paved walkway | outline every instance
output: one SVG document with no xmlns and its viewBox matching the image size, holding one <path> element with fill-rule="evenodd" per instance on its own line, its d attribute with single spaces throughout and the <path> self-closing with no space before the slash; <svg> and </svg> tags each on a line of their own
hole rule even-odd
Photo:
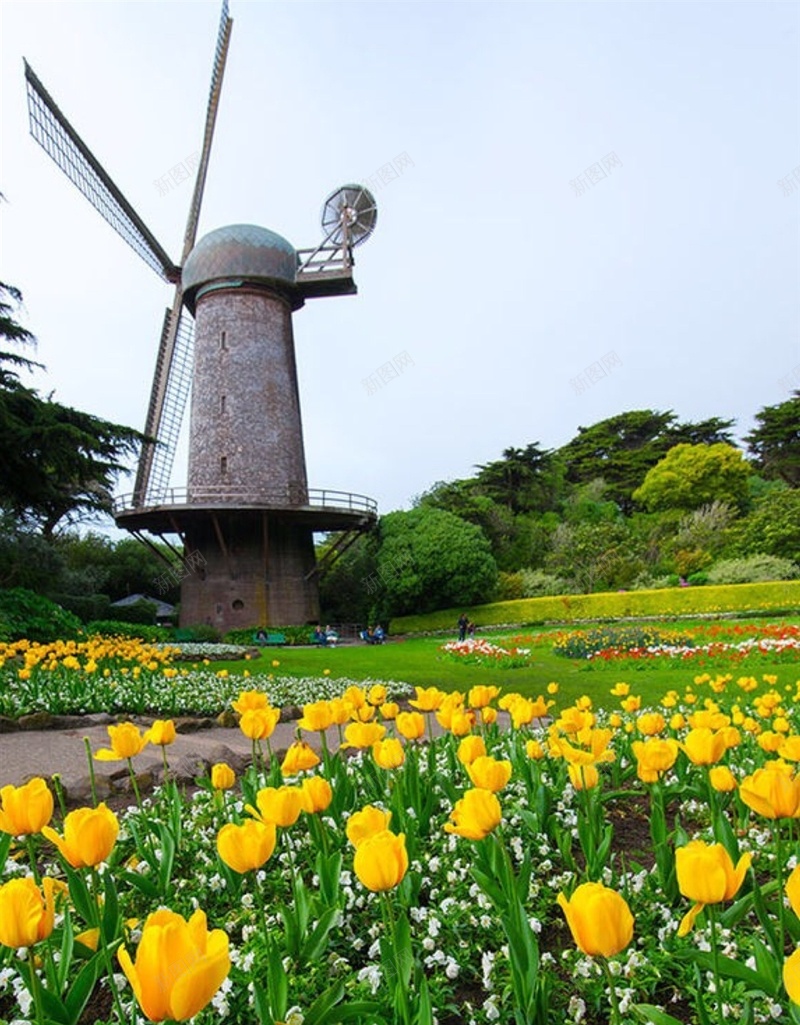
<svg viewBox="0 0 800 1025">
<path fill-rule="evenodd" d="M 0 785 L 20 785 L 35 776 L 49 777 L 58 773 L 70 804 L 88 792 L 89 774 L 84 738 L 88 738 L 92 752 L 109 745 L 107 723 L 98 721 L 108 717 L 91 716 L 60 728 L 30 729 L 0 733 Z M 202 773 L 214 762 L 226 761 L 238 772 L 251 760 L 252 744 L 237 727 L 196 728 L 198 723 L 187 720 L 176 720 L 180 731 L 174 743 L 167 748 L 168 763 L 179 778 L 189 780 Z M 94 760 L 92 765 L 99 784 L 98 791 L 102 797 L 116 789 L 124 789 L 128 774 L 126 762 L 102 762 Z M 159 775 L 162 767 L 162 748 L 149 745 L 132 761 L 137 774 Z M 273 752 L 282 754 L 296 737 L 296 722 L 289 721 L 278 723 L 270 741 Z M 317 735 L 306 735 L 305 739 L 319 749 L 319 741 Z M 145 728 L 153 720 L 130 719 Z M 334 747 L 338 740 L 333 730 L 329 739 Z"/>
</svg>

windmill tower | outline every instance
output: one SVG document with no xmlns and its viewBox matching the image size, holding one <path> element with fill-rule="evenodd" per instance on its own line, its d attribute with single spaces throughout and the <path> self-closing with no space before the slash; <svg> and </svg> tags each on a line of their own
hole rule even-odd
<svg viewBox="0 0 800 1025">
<path fill-rule="evenodd" d="M 181 581 L 181 625 L 207 623 L 221 629 L 313 622 L 319 618 L 318 577 L 323 567 L 316 562 L 313 534 L 320 531 L 341 531 L 339 542 L 326 555 L 333 559 L 377 520 L 377 504 L 368 497 L 337 491 L 308 489 L 291 316 L 308 298 L 354 294 L 353 248 L 366 240 L 374 229 L 377 213 L 373 196 L 359 185 L 346 185 L 328 196 L 322 214 L 323 240 L 313 249 L 297 250 L 276 232 L 254 225 L 230 225 L 211 232 L 195 242 L 232 24 L 224 0 L 213 66 L 203 142 L 179 265 L 173 263 L 52 99 L 29 65 L 25 62 L 31 134 L 91 203 L 158 275 L 176 286 L 172 304 L 165 313 L 144 433 L 151 440 L 143 444 L 133 492 L 114 500 L 115 523 L 151 546 L 148 534 L 162 538 L 183 560 L 187 570 Z M 190 392 L 189 459 L 187 487 L 169 487 L 175 450 Z M 183 543 L 181 554 L 168 539 L 176 534 Z"/>
</svg>

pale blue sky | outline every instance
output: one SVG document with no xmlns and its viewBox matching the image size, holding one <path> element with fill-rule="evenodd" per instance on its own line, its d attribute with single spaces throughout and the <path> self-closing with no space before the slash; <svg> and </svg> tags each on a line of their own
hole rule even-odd
<svg viewBox="0 0 800 1025">
<path fill-rule="evenodd" d="M 630 408 L 674 409 L 681 418 L 736 417 L 742 435 L 760 407 L 784 400 L 800 382 L 800 7 L 789 3 L 258 3 L 232 0 L 233 34 L 200 232 L 240 221 L 264 224 L 300 247 L 316 244 L 321 200 L 340 183 L 367 179 L 402 153 L 411 159 L 399 177 L 375 190 L 380 212 L 375 236 L 357 252 L 358 297 L 314 300 L 294 317 L 310 485 L 372 494 L 384 512 L 404 505 L 437 480 L 465 476 L 509 446 L 564 444 L 583 426 Z M 217 3 L 4 3 L 1 9 L 0 189 L 9 201 L 0 208 L 0 277 L 24 290 L 29 324 L 39 337 L 38 357 L 50 370 L 40 385 L 65 402 L 140 428 L 143 424 L 161 318 L 172 293 L 108 228 L 27 134 L 22 67 L 23 54 L 164 246 L 177 257 L 190 195 L 188 182 L 161 196 L 154 182 L 198 148 L 219 11 Z M 403 351 L 414 363 L 370 394 L 364 380 Z M 617 166 L 578 196 L 569 183 L 611 153 Z M 611 352 L 617 357 L 604 378 L 579 388 L 576 378 Z M 777 183 L 797 169 L 796 190 L 787 195 Z M 177 464 L 173 483 L 184 484 L 185 463 Z"/>
</svg>

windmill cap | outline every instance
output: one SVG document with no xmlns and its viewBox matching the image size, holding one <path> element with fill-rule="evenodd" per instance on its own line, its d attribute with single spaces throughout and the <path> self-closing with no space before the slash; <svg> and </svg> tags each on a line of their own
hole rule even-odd
<svg viewBox="0 0 800 1025">
<path fill-rule="evenodd" d="M 203 236 L 189 254 L 182 270 L 182 283 L 185 295 L 191 300 L 201 286 L 220 280 L 235 279 L 272 281 L 294 286 L 298 259 L 296 250 L 285 238 L 266 228 L 248 224 L 238 224 L 219 228 Z"/>
</svg>

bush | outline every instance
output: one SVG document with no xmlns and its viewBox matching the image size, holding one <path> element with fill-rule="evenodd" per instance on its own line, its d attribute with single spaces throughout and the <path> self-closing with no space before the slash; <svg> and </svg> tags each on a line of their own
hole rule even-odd
<svg viewBox="0 0 800 1025">
<path fill-rule="evenodd" d="M 172 632 L 172 638 L 177 642 L 204 643 L 218 643 L 221 639 L 221 635 L 219 630 L 208 624 L 195 624 L 189 626 L 177 628 Z M 250 640 L 252 640 L 252 631 L 250 631 Z"/>
<path fill-rule="evenodd" d="M 525 569 L 521 571 L 522 583 L 522 597 L 527 598 L 543 596 L 552 596 L 575 593 L 575 587 L 564 579 L 541 570 Z"/>
<path fill-rule="evenodd" d="M 62 595 L 58 594 L 51 597 L 64 608 L 71 612 L 85 623 L 95 620 L 108 620 L 111 615 L 111 606 L 110 599 L 106 594 L 83 595 Z"/>
<path fill-rule="evenodd" d="M 717 584 L 733 584 L 788 580 L 797 579 L 800 575 L 800 567 L 788 559 L 766 554 L 758 554 L 747 557 L 734 559 L 721 560 L 714 564 L 708 572 L 709 583 Z"/>
<path fill-rule="evenodd" d="M 80 635 L 83 629 L 83 625 L 77 616 L 50 600 L 23 588 L 15 588 L 10 590 L 0 591 L 0 633 L 5 633 L 8 640 L 17 640 L 25 638 L 42 643 L 47 643 L 61 639 L 74 639 Z"/>
<path fill-rule="evenodd" d="M 496 594 L 498 601 L 513 600 L 519 599 L 526 596 L 523 589 L 523 580 L 521 571 L 513 572 L 507 572 L 501 571 L 498 575 Z"/>
<path fill-rule="evenodd" d="M 144 625 L 115 620 L 98 620 L 87 623 L 85 629 L 86 633 L 90 635 L 113 636 L 119 636 L 129 638 L 135 638 L 154 643 L 170 641 L 172 631 L 166 627 Z"/>
<path fill-rule="evenodd" d="M 651 618 L 732 613 L 770 613 L 795 612 L 800 604 L 800 581 L 785 581 L 748 584 L 707 586 L 701 588 L 679 587 L 664 590 L 603 593 L 534 598 L 480 605 L 465 610 L 459 607 L 424 615 L 396 617 L 391 620 L 391 631 L 397 634 L 451 629 L 461 611 L 465 611 L 478 627 L 558 622 L 603 621 L 631 617 Z"/>
<path fill-rule="evenodd" d="M 686 579 L 688 584 L 692 586 L 701 586 L 706 585 L 709 581 L 709 574 L 703 571 L 699 571 L 689 575 Z"/>
<path fill-rule="evenodd" d="M 224 643 L 250 645 L 254 644 L 254 638 L 259 629 L 263 629 L 267 633 L 279 633 L 284 635 L 286 646 L 309 645 L 315 627 L 308 625 L 302 626 L 268 626 L 231 630 L 224 635 L 223 639 Z"/>
<path fill-rule="evenodd" d="M 158 608 L 156 602 L 141 599 L 132 604 L 121 606 L 114 605 L 111 613 L 118 621 L 149 625 L 155 625 Z"/>
</svg>

